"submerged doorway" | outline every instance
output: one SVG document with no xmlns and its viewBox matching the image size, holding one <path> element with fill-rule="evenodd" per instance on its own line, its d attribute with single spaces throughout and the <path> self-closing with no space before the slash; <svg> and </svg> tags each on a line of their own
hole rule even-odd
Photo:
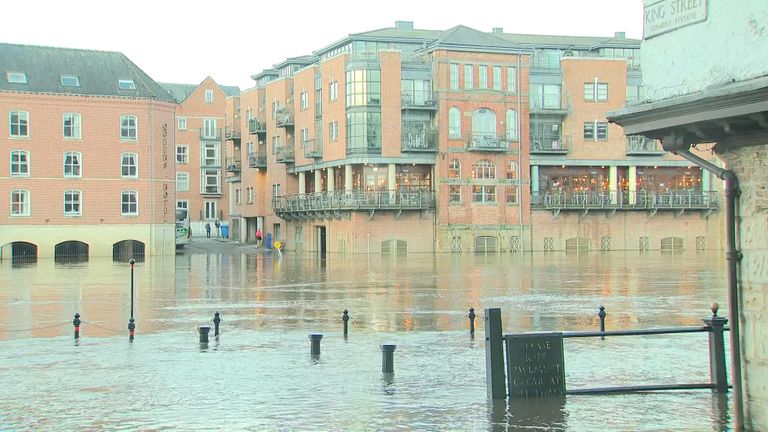
<svg viewBox="0 0 768 432">
<path fill-rule="evenodd" d="M 316 226 L 317 232 L 317 249 L 316 249 L 321 257 L 324 258 L 327 252 L 327 235 L 325 226 Z"/>
</svg>

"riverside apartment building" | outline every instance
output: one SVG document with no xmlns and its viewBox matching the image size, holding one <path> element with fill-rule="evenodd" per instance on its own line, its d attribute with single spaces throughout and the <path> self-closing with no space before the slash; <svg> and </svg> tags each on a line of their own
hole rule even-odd
<svg viewBox="0 0 768 432">
<path fill-rule="evenodd" d="M 0 158 L 0 243 L 1 259 L 78 256 L 111 256 L 123 258 L 170 254 L 175 252 L 174 227 L 175 188 L 174 151 L 175 102 L 166 91 L 121 53 L 7 44 L 0 44 L 0 120 L 4 122 L 0 139 L 4 156 Z"/>
<path fill-rule="evenodd" d="M 229 116 L 226 124 L 243 132 L 229 140 L 227 157 L 242 161 L 239 171 L 227 173 L 235 195 L 229 214 L 241 228 L 236 239 L 251 243 L 258 227 L 271 239 L 286 241 L 288 249 L 348 253 L 511 251 L 695 249 L 718 248 L 718 192 L 708 174 L 678 158 L 664 154 L 657 142 L 625 135 L 620 127 L 607 124 L 606 112 L 642 100 L 642 76 L 639 61 L 640 42 L 618 33 L 611 37 L 578 37 L 508 34 L 499 27 L 487 33 L 459 25 L 447 30 L 422 30 L 403 20 L 393 27 L 354 34 L 320 48 L 306 56 L 291 58 L 253 76 L 255 86 L 240 93 L 240 122 Z"/>
</svg>

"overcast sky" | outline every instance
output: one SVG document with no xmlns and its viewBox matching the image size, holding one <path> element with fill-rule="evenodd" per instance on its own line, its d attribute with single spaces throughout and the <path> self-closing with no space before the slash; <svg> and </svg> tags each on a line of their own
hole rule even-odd
<svg viewBox="0 0 768 432">
<path fill-rule="evenodd" d="M 629 38 L 642 38 L 642 0 L 491 0 L 479 1 L 429 0 L 341 1 L 272 0 L 210 1 L 133 0 L 128 2 L 71 0 L 67 1 L 29 0 L 15 4 L 20 13 L 15 14 L 5 7 L 7 15 L 0 26 L 0 42 L 115 51 L 122 52 L 156 81 L 197 84 L 210 74 L 219 84 L 250 88 L 254 82 L 249 77 L 290 57 L 309 54 L 350 34 L 393 26 L 396 20 L 413 21 L 416 29 L 444 30 L 460 24 L 487 32 L 494 27 L 502 27 L 506 33 L 524 33 L 562 35 L 611 36 L 617 31 L 624 31 Z"/>
</svg>

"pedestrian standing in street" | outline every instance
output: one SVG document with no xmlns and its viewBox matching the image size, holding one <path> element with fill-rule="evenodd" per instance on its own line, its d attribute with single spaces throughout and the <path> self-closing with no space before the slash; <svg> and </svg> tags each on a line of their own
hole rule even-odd
<svg viewBox="0 0 768 432">
<path fill-rule="evenodd" d="M 220 229 L 221 225 L 220 221 L 217 218 L 215 222 L 216 231 L 216 235 L 217 237 L 221 237 Z"/>
<path fill-rule="evenodd" d="M 210 238 L 211 236 L 211 226 L 209 222 L 207 222 L 205 226 L 206 234 L 207 234 L 207 238 Z"/>
<path fill-rule="evenodd" d="M 262 232 L 260 228 L 257 228 L 256 235 L 256 237 L 257 247 L 261 247 L 262 237 Z"/>
</svg>

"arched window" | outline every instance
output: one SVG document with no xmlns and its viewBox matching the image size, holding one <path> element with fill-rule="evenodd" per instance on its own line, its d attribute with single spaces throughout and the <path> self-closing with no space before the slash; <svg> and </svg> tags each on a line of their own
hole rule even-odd
<svg viewBox="0 0 768 432">
<path fill-rule="evenodd" d="M 460 111 L 457 107 L 453 107 L 449 109 L 449 126 L 448 135 L 449 139 L 459 139 L 461 136 L 461 115 Z"/>
<path fill-rule="evenodd" d="M 491 182 L 487 182 L 484 180 L 492 180 L 496 178 L 496 167 L 490 160 L 480 160 L 472 167 L 472 177 L 475 181 L 479 181 L 478 184 L 473 185 L 472 190 L 472 201 L 478 203 L 496 203 L 496 188 Z"/>
<path fill-rule="evenodd" d="M 517 164 L 514 160 L 510 160 L 507 165 L 506 178 L 509 180 L 515 180 L 517 177 Z"/>
<path fill-rule="evenodd" d="M 496 113 L 488 108 L 483 108 L 474 111 L 472 115 L 472 135 L 475 140 L 487 137 L 495 138 L 496 134 Z"/>
<path fill-rule="evenodd" d="M 517 112 L 511 109 L 506 111 L 506 136 L 507 140 L 514 141 L 518 140 L 518 119 Z"/>
<path fill-rule="evenodd" d="M 475 179 L 496 179 L 496 168 L 494 163 L 488 160 L 480 160 L 473 166 L 472 171 L 472 177 Z"/>
<path fill-rule="evenodd" d="M 452 179 L 460 179 L 461 177 L 461 163 L 458 159 L 454 159 L 449 163 L 449 168 L 448 177 Z"/>
</svg>

